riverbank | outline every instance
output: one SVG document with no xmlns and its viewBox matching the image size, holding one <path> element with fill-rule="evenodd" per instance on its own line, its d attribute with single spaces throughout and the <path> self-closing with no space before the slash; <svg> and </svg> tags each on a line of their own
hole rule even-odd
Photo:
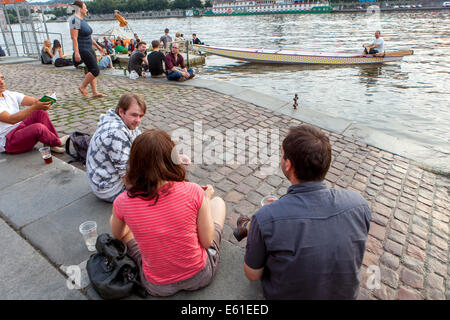
<svg viewBox="0 0 450 320">
<path fill-rule="evenodd" d="M 124 14 L 124 17 L 128 20 L 162 19 L 171 18 L 194 18 L 207 17 L 209 16 L 201 14 L 197 16 L 188 16 L 182 11 L 178 10 L 172 11 L 168 10 L 166 11 L 150 12 L 128 13 Z M 397 7 L 399 8 L 389 7 L 382 6 L 378 9 L 382 12 L 404 12 L 427 11 L 445 11 L 450 10 L 450 7 L 435 6 L 425 7 L 405 8 Z M 328 14 L 343 13 L 366 13 L 370 5 L 363 6 L 358 4 L 359 8 L 355 5 L 350 6 L 338 7 Z M 89 21 L 116 21 L 114 14 L 91 14 L 85 18 Z M 55 20 L 46 22 L 66 22 L 68 17 L 60 17 Z M 284 15 L 302 15 L 301 13 L 295 14 L 287 13 Z"/>
<path fill-rule="evenodd" d="M 448 240 L 450 218 L 448 192 L 450 179 L 428 171 L 409 159 L 381 149 L 356 137 L 345 135 L 347 124 L 335 118 L 327 120 L 311 112 L 298 112 L 311 117 L 299 120 L 291 110 L 292 105 L 277 105 L 277 100 L 244 88 L 238 88 L 223 82 L 213 82 L 196 79 L 181 84 L 147 79 L 131 80 L 123 76 L 115 76 L 102 73 L 99 79 L 99 90 L 109 95 L 103 99 L 84 98 L 77 92 L 76 85 L 83 79 L 83 72 L 72 68 L 57 69 L 53 67 L 27 63 L 18 65 L 2 65 L 2 72 L 7 80 L 8 89 L 36 96 L 55 91 L 59 101 L 48 114 L 60 134 L 69 134 L 75 131 L 91 133 L 95 131 L 99 115 L 116 105 L 121 94 L 132 90 L 142 95 L 149 106 L 141 124 L 141 130 L 159 128 L 170 132 L 179 128 L 194 129 L 195 123 L 201 123 L 203 132 L 213 129 L 224 134 L 228 129 L 259 130 L 277 129 L 282 140 L 290 126 L 310 122 L 324 129 L 330 138 L 333 152 L 332 163 L 325 182 L 331 187 L 352 189 L 362 194 L 370 204 L 373 214 L 361 275 L 362 279 L 359 299 L 450 299 L 450 276 L 448 268 Z M 37 249 L 58 268 L 64 264 L 82 265 L 87 256 L 77 229 L 79 221 L 94 217 L 100 221 L 100 230 L 108 231 L 107 221 L 111 210 L 101 201 L 86 195 L 90 189 L 82 189 L 80 194 L 73 192 L 66 177 L 76 177 L 86 188 L 86 177 L 78 171 L 72 173 L 70 166 L 60 163 L 61 170 L 48 176 L 37 174 L 34 170 L 49 170 L 37 155 L 11 156 L 1 155 L 0 170 L 2 177 L 22 177 L 20 182 L 12 183 L 5 179 L 0 180 L 0 215 L 19 235 Z M 223 197 L 227 204 L 227 217 L 223 235 L 224 245 L 232 251 L 245 247 L 245 240 L 238 244 L 232 235 L 232 230 L 240 214 L 251 214 L 257 210 L 262 196 L 272 193 L 283 195 L 289 185 L 280 170 L 269 176 L 261 175 L 262 164 L 249 164 L 251 156 L 244 147 L 245 164 L 215 164 L 193 163 L 189 170 L 188 179 L 199 184 L 212 183 L 218 196 Z M 369 266 L 379 266 L 381 285 L 373 290 L 368 288 Z M 247 299 L 225 286 L 221 293 L 231 299 Z M 233 265 L 242 266 L 243 252 L 233 257 Z M 33 201 L 45 199 L 48 206 L 36 206 Z M 72 198 L 78 195 L 86 200 L 85 206 Z M 16 290 L 24 290 L 22 283 L 15 283 Z M 233 279 L 242 273 L 241 268 L 233 273 Z M 180 299 L 190 299 L 193 295 L 185 294 Z M 33 287 L 44 286 L 46 283 L 34 283 Z M 248 282 L 244 282 L 241 288 L 248 288 Z M 52 189 L 38 188 L 44 184 Z M 9 163 L 17 165 L 13 171 Z M 30 201 L 22 201 L 25 194 Z"/>
</svg>

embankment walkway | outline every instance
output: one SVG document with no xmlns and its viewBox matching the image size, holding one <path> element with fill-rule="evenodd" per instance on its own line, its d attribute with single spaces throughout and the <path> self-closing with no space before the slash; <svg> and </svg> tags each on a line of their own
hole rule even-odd
<svg viewBox="0 0 450 320">
<path fill-rule="evenodd" d="M 448 192 L 450 182 L 448 178 L 423 169 L 421 165 L 407 158 L 381 149 L 345 134 L 346 124 L 341 121 L 306 112 L 299 116 L 275 99 L 243 89 L 238 90 L 225 83 L 216 83 L 213 88 L 205 81 L 195 79 L 181 85 L 145 79 L 133 81 L 127 78 L 102 74 L 99 79 L 99 90 L 109 95 L 103 99 L 83 98 L 76 89 L 83 77 L 82 71 L 71 69 L 63 70 L 31 63 L 0 66 L 1 71 L 5 77 L 7 89 L 35 96 L 56 92 L 59 101 L 49 113 L 59 134 L 69 134 L 75 131 L 94 133 L 99 116 L 109 108 L 114 108 L 121 94 L 130 91 L 140 93 L 148 103 L 147 113 L 141 123 L 141 129 L 160 128 L 170 132 L 181 127 L 194 131 L 194 123 L 201 123 L 203 132 L 213 129 L 225 135 L 227 129 L 262 130 L 278 129 L 280 142 L 290 127 L 306 121 L 322 127 L 329 135 L 333 150 L 333 161 L 325 180 L 330 187 L 355 189 L 369 201 L 373 212 L 369 238 L 361 272 L 362 277 L 360 299 L 450 299 L 449 244 L 449 224 L 450 218 Z M 75 299 L 98 298 L 84 278 L 81 291 L 67 289 L 64 274 L 65 267 L 72 265 L 83 265 L 89 256 L 78 230 L 79 223 L 89 219 L 97 220 L 100 232 L 109 232 L 108 220 L 111 213 L 111 205 L 98 200 L 91 194 L 84 171 L 57 159 L 50 165 L 45 166 L 36 150 L 22 155 L 0 154 L 0 238 L 11 245 L 2 247 L 3 259 L 0 271 L 13 269 L 13 273 L 0 272 L 0 281 L 7 284 L 0 289 L 0 298 L 40 298 Z M 250 160 L 257 157 L 242 150 L 247 161 L 243 164 L 193 164 L 189 170 L 188 180 L 202 184 L 212 183 L 217 193 L 227 202 L 227 217 L 223 235 L 222 258 L 217 277 L 211 286 L 195 293 L 179 293 L 171 299 L 262 299 L 259 283 L 251 283 L 244 278 L 242 266 L 245 242 L 237 243 L 231 233 L 239 214 L 251 214 L 256 211 L 263 196 L 271 193 L 284 194 L 289 184 L 280 170 L 275 175 L 265 176 L 261 172 L 262 163 L 252 164 Z M 381 283 L 378 289 L 368 289 L 368 266 L 378 266 L 381 273 Z"/>
</svg>

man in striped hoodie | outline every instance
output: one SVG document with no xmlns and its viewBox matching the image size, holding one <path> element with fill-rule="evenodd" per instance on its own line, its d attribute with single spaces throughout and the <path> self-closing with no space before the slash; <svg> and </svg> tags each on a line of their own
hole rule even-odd
<svg viewBox="0 0 450 320">
<path fill-rule="evenodd" d="M 133 93 L 125 93 L 120 98 L 117 106 L 115 110 L 109 109 L 106 114 L 101 115 L 98 127 L 90 142 L 87 154 L 86 166 L 89 182 L 94 194 L 99 198 L 108 202 L 113 202 L 118 195 L 125 190 L 123 176 L 125 175 L 131 146 L 134 140 L 141 132 L 138 127 L 146 111 L 146 104 L 144 100 L 140 95 Z"/>
</svg>

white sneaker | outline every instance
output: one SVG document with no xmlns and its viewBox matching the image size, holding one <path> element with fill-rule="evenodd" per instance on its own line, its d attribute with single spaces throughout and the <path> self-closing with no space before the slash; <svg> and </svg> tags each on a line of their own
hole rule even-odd
<svg viewBox="0 0 450 320">
<path fill-rule="evenodd" d="M 60 138 L 61 144 L 60 146 L 62 147 L 65 146 L 66 142 L 70 136 L 68 135 L 64 135 L 64 136 Z"/>
<path fill-rule="evenodd" d="M 51 151 L 57 153 L 65 153 L 65 147 L 51 147 Z"/>
</svg>

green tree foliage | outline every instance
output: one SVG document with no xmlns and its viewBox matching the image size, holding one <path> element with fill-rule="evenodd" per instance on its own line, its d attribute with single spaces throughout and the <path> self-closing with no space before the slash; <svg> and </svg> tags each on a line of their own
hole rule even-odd
<svg viewBox="0 0 450 320">
<path fill-rule="evenodd" d="M 49 12 L 46 13 L 51 13 L 55 15 L 56 17 L 60 17 L 68 15 L 67 14 L 67 9 L 65 8 L 55 8 L 55 9 Z"/>
<path fill-rule="evenodd" d="M 13 13 L 8 12 L 8 15 L 9 21 L 11 24 L 18 23 L 18 19 L 17 16 L 12 14 Z"/>
<path fill-rule="evenodd" d="M 175 0 L 175 1 L 171 3 L 171 9 L 187 9 L 191 7 L 190 4 L 190 0 Z"/>
<path fill-rule="evenodd" d="M 168 9 L 179 9 L 198 8 L 202 8 L 203 6 L 200 0 L 176 0 L 169 5 L 168 0 L 94 0 L 92 1 L 86 2 L 88 9 L 91 14 L 100 14 L 113 13 L 115 9 L 124 12 L 154 11 L 158 11 Z"/>
<path fill-rule="evenodd" d="M 164 10 L 169 8 L 169 4 L 167 0 L 147 0 L 150 9 L 147 10 L 153 10 L 157 11 Z"/>
</svg>

